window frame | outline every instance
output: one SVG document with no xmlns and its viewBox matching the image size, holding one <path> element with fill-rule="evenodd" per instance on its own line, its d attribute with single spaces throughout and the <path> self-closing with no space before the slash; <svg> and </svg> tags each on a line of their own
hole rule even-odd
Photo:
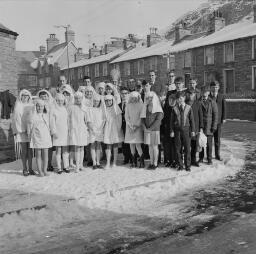
<svg viewBox="0 0 256 254">
<path fill-rule="evenodd" d="M 186 68 L 191 68 L 192 66 L 192 53 L 190 49 L 189 51 L 185 51 L 184 54 L 184 58 L 183 67 Z M 190 64 L 188 67 L 186 64 L 186 56 L 189 52 L 190 58 Z"/>
<path fill-rule="evenodd" d="M 130 76 L 131 74 L 131 63 L 127 61 L 125 62 L 124 63 L 124 76 Z M 127 68 L 128 67 L 130 68 Z"/>
<path fill-rule="evenodd" d="M 215 47 L 213 46 L 206 46 L 204 49 L 204 65 L 214 65 L 215 61 Z M 209 49 L 212 48 L 213 50 L 213 57 L 212 55 L 213 62 L 211 63 L 207 63 L 206 55 L 207 49 Z"/>
<path fill-rule="evenodd" d="M 144 59 L 139 59 L 137 62 L 137 74 L 140 75 L 145 73 L 145 66 Z M 143 63 L 142 65 L 140 64 Z"/>
<path fill-rule="evenodd" d="M 99 65 L 97 62 L 94 66 L 94 76 L 96 77 L 100 77 L 100 70 Z"/>
<path fill-rule="evenodd" d="M 102 76 L 105 76 L 103 77 L 108 76 L 108 63 L 107 62 L 103 62 L 102 65 Z"/>
<path fill-rule="evenodd" d="M 224 63 L 231 63 L 235 61 L 235 46 L 234 41 L 230 41 L 232 42 L 228 42 L 224 43 L 223 48 L 224 46 L 223 53 L 224 53 L 223 57 Z M 232 58 L 234 58 L 230 61 L 227 61 L 226 58 L 226 45 L 229 45 L 227 44 L 232 44 L 233 48 L 233 54 Z"/>
</svg>

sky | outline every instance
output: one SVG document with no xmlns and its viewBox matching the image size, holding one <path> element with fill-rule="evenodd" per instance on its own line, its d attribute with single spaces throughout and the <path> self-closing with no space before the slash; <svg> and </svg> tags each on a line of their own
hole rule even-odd
<svg viewBox="0 0 256 254">
<path fill-rule="evenodd" d="M 202 3 L 208 0 L 0 0 L 0 23 L 19 34 L 16 43 L 16 50 L 38 50 L 40 45 L 46 45 L 46 40 L 50 33 L 55 33 L 60 42 L 64 42 L 64 28 L 56 28 L 55 25 L 70 25 L 75 32 L 75 42 L 78 47 L 82 47 L 85 53 L 88 49 L 88 46 L 94 42 L 99 46 L 110 40 L 110 37 L 123 37 L 130 33 L 145 37 L 151 27 L 156 27 L 161 30 L 167 27 L 178 18 L 187 12 L 196 8 Z"/>
</svg>

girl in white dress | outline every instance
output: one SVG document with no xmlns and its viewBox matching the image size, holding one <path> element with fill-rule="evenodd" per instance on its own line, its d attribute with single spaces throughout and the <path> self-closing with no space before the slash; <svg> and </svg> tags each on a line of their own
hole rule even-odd
<svg viewBox="0 0 256 254">
<path fill-rule="evenodd" d="M 52 143 L 51 134 L 54 135 L 56 134 L 51 131 L 50 117 L 49 114 L 46 110 L 45 103 L 43 100 L 39 99 L 35 102 L 35 107 L 32 111 L 28 122 L 28 126 L 27 130 L 30 141 L 30 148 L 33 148 L 35 151 L 37 167 L 40 176 L 48 175 L 47 171 L 48 163 L 48 149 L 52 147 Z"/>
<path fill-rule="evenodd" d="M 125 143 L 129 143 L 132 156 L 132 160 L 131 167 L 137 167 L 137 160 L 135 157 L 135 149 L 136 149 L 140 157 L 140 167 L 144 167 L 144 161 L 143 154 L 141 146 L 141 143 L 143 143 L 143 131 L 141 121 L 141 114 L 143 107 L 143 103 L 140 95 L 138 92 L 134 91 L 129 94 L 128 104 L 127 105 L 125 111 L 126 130 L 125 137 Z"/>
<path fill-rule="evenodd" d="M 32 102 L 32 98 L 31 93 L 27 90 L 24 89 L 20 91 L 20 92 L 14 107 L 12 123 L 13 131 L 17 153 L 19 153 L 20 150 L 23 169 L 23 175 L 26 176 L 31 175 L 35 175 L 34 171 L 32 169 L 32 150 L 29 146 L 29 140 L 27 132 L 27 125 L 29 113 L 33 108 L 34 106 Z M 17 154 L 16 158 L 18 158 L 20 154 Z"/>
<path fill-rule="evenodd" d="M 54 137 L 53 138 L 53 144 L 56 148 L 57 173 L 60 174 L 64 171 L 65 173 L 69 173 L 70 172 L 68 168 L 69 167 L 69 163 L 68 158 L 69 157 L 68 150 L 68 144 L 69 146 L 68 137 L 68 113 L 67 109 L 65 105 L 65 98 L 63 94 L 59 93 L 57 93 L 55 98 L 56 102 L 56 105 L 52 112 L 54 133 L 55 132 L 56 133 Z M 61 165 L 61 156 L 62 154 L 63 162 L 63 170 L 62 172 Z"/>
<path fill-rule="evenodd" d="M 121 128 L 122 124 L 122 113 L 120 109 L 115 100 L 114 96 L 110 95 L 106 95 L 105 97 L 106 113 L 106 123 L 104 129 L 104 142 L 107 146 L 106 148 L 106 152 L 107 160 L 106 169 L 110 168 L 111 150 L 112 146 L 113 148 L 113 152 L 114 158 L 113 163 L 113 167 L 117 166 L 116 165 L 118 150 L 118 144 L 124 141 L 123 133 Z"/>
<path fill-rule="evenodd" d="M 45 109 L 49 115 L 50 119 L 52 118 L 52 111 L 55 106 L 55 102 L 52 96 L 48 90 L 42 89 L 37 93 L 38 97 L 44 101 L 45 103 Z M 52 165 L 52 160 L 53 148 L 49 148 L 48 151 L 48 166 L 47 170 L 50 171 L 54 171 L 54 169 Z M 53 121 L 50 121 L 50 125 L 52 122 Z M 52 128 L 52 126 L 49 127 Z"/>
<path fill-rule="evenodd" d="M 60 90 L 63 95 L 65 96 L 65 105 L 68 111 L 69 109 L 69 107 L 74 104 L 74 92 L 71 86 L 67 84 L 63 86 L 61 86 Z M 74 153 L 74 146 L 70 146 L 69 144 L 68 148 L 69 156 L 69 169 L 67 169 L 68 172 L 70 168 L 73 169 L 75 168 L 74 162 L 75 158 Z"/>
<path fill-rule="evenodd" d="M 106 114 L 104 102 L 103 97 L 97 94 L 95 94 L 93 98 L 93 107 L 91 108 L 90 109 L 92 125 L 93 129 L 93 133 L 90 132 L 90 143 L 91 155 L 93 163 L 93 169 L 102 168 L 100 164 L 101 150 L 101 142 L 103 142 L 104 134 L 104 127 L 106 120 Z"/>
<path fill-rule="evenodd" d="M 83 169 L 84 147 L 88 145 L 89 141 L 88 132 L 88 128 L 93 133 L 90 116 L 88 109 L 88 108 L 83 105 L 84 95 L 80 92 L 76 92 L 74 95 L 74 105 L 70 106 L 69 111 L 69 144 L 73 146 L 75 146 L 75 155 L 76 165 L 75 172 L 77 173 L 78 171 Z"/>
</svg>

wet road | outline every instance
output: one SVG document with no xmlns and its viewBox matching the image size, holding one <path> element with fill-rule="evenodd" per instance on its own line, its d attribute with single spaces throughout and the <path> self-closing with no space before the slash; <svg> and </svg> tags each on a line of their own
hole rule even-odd
<svg viewBox="0 0 256 254">
<path fill-rule="evenodd" d="M 203 235 L 228 223 L 232 223 L 245 214 L 254 214 L 256 210 L 256 123 L 227 122 L 223 131 L 223 136 L 231 140 L 246 142 L 246 163 L 243 169 L 233 177 L 227 178 L 224 182 L 205 188 L 197 190 L 192 193 L 185 193 L 169 199 L 158 205 L 160 210 L 166 208 L 175 210 L 178 205 L 179 217 L 174 220 L 170 217 L 154 217 L 125 214 L 120 214 L 98 210 L 89 210 L 85 208 L 80 208 L 89 215 L 87 220 L 79 220 L 51 230 L 48 234 L 42 237 L 38 231 L 30 235 L 21 235 L 19 239 L 14 239 L 10 236 L 7 243 L 0 243 L 0 248 L 5 251 L 0 253 L 40 253 L 55 254 L 72 253 L 76 254 L 85 253 L 103 253 L 105 254 L 116 253 L 206 253 L 204 252 L 195 252 L 182 250 L 182 245 L 190 244 L 190 240 L 196 236 Z M 173 243 L 173 248 L 170 249 L 169 243 Z M 239 253 L 237 252 L 219 252 L 222 253 Z M 181 236 L 184 239 L 179 243 Z"/>
</svg>

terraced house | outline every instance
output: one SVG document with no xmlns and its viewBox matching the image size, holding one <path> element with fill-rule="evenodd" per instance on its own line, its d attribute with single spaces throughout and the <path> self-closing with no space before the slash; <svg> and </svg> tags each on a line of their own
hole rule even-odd
<svg viewBox="0 0 256 254">
<path fill-rule="evenodd" d="M 215 79 L 220 81 L 222 92 L 227 93 L 255 90 L 256 82 L 256 18 L 255 5 L 254 7 L 254 21 L 245 19 L 245 20 L 238 23 L 225 26 L 225 21 L 223 17 L 213 16 L 212 21 L 214 30 L 199 38 L 188 42 L 184 42 L 174 45 L 170 50 L 175 56 L 175 70 L 177 74 L 186 77 L 193 76 L 197 78 L 200 85 L 209 84 L 210 81 Z"/>
</svg>

